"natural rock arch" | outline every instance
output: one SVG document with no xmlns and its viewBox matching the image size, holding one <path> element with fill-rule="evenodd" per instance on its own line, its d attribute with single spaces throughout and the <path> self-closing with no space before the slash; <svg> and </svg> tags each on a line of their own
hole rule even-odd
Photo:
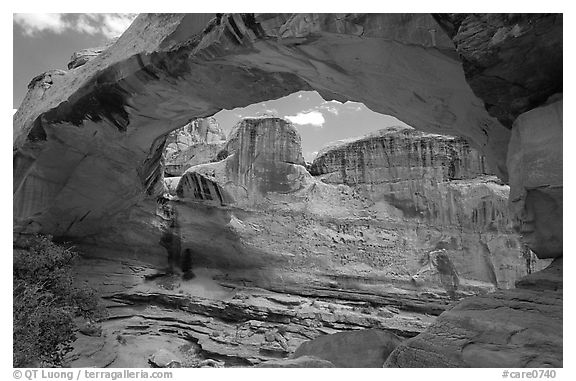
<svg viewBox="0 0 576 381">
<path fill-rule="evenodd" d="M 550 73 L 561 65 L 561 16 L 509 16 L 369 14 L 365 15 L 301 14 L 233 14 L 227 15 L 168 14 L 164 15 L 140 15 L 116 43 L 89 62 L 68 72 L 51 72 L 36 78 L 14 119 L 14 212 L 15 230 L 21 232 L 40 232 L 77 237 L 98 233 L 102 222 L 111 219 L 146 197 L 161 193 L 159 163 L 166 133 L 193 119 L 212 115 L 222 109 L 229 109 L 283 96 L 301 90 L 316 90 L 326 99 L 361 101 L 375 111 L 395 116 L 418 129 L 466 137 L 486 154 L 491 166 L 505 179 L 510 121 L 521 112 L 540 105 L 551 95 L 563 91 Z M 511 51 L 515 45 L 524 53 L 529 45 L 533 49 L 530 58 L 540 52 L 547 53 L 541 75 L 533 78 L 527 88 L 539 89 L 537 96 L 529 99 L 520 91 L 500 91 L 496 108 L 488 107 L 507 127 L 487 113 L 484 102 L 475 95 L 468 83 L 484 83 L 476 79 L 492 71 L 498 72 L 498 79 L 481 88 L 480 95 L 493 95 L 492 89 L 510 89 L 511 85 L 501 55 L 509 56 L 524 69 L 532 68 L 542 60 L 517 58 Z M 471 37 L 469 31 L 483 26 L 482 35 Z"/>
<path fill-rule="evenodd" d="M 511 203 L 522 218 L 539 257 L 562 257 L 562 15 L 379 15 L 284 14 L 180 15 L 141 15 L 116 43 L 84 65 L 65 71 L 51 71 L 34 78 L 26 98 L 14 117 L 14 225 L 16 233 L 39 232 L 97 240 L 104 227 L 122 227 L 134 209 L 137 218 L 150 217 L 149 206 L 163 190 L 160 163 L 166 134 L 196 118 L 210 116 L 224 108 L 228 109 L 279 97 L 301 90 L 316 90 L 326 99 L 361 101 L 375 111 L 395 116 L 420 130 L 464 136 L 487 156 L 490 165 L 505 181 L 510 174 Z M 427 331 L 401 344 L 388 358 L 385 366 L 489 366 L 522 367 L 562 366 L 562 258 L 558 258 L 547 270 L 533 274 L 517 283 L 519 288 L 468 299 L 440 316 Z M 223 229 L 224 224 L 242 225 L 217 209 L 199 209 L 194 217 L 199 229 L 187 231 L 190 256 L 209 241 L 213 252 L 202 259 L 230 267 L 258 265 L 262 256 L 255 252 L 250 258 L 238 249 L 232 258 L 227 251 L 237 241 L 232 229 Z M 201 231 L 203 219 L 211 219 L 218 230 L 218 241 Z M 167 239 L 165 244 L 180 253 L 179 241 Z M 504 344 L 502 338 L 515 337 Z M 144 203 L 142 210 L 132 207 Z"/>
</svg>

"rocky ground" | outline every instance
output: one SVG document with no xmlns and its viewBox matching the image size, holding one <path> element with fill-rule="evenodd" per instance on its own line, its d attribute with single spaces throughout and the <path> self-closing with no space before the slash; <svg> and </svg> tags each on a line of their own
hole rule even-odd
<svg viewBox="0 0 576 381">
<path fill-rule="evenodd" d="M 73 350 L 67 357 L 67 365 L 75 367 L 148 367 L 153 365 L 148 360 L 161 349 L 168 351 L 183 366 L 252 366 L 266 361 L 288 358 L 304 342 L 324 335 L 343 331 L 376 328 L 386 329 L 405 338 L 415 336 L 431 324 L 439 312 L 448 306 L 449 301 L 440 295 L 427 295 L 428 300 L 409 295 L 403 301 L 403 295 L 392 292 L 379 295 L 339 288 L 289 287 L 275 291 L 230 282 L 222 272 L 206 269 L 195 269 L 193 279 L 185 279 L 181 276 L 163 273 L 136 261 L 85 258 L 77 269 L 79 278 L 102 291 L 109 316 L 99 324 L 101 331 L 80 333 Z M 217 363 L 203 361 L 210 359 Z"/>
</svg>

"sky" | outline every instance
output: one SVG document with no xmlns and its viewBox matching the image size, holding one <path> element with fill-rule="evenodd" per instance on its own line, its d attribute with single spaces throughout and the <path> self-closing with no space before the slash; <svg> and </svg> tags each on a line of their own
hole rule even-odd
<svg viewBox="0 0 576 381">
<path fill-rule="evenodd" d="M 67 70 L 67 64 L 73 52 L 87 48 L 101 46 L 111 39 L 120 35 L 137 15 L 132 13 L 112 14 L 73 14 L 61 13 L 37 14 L 13 14 L 14 71 L 13 106 L 16 110 L 25 96 L 29 81 L 37 75 L 48 70 L 57 69 Z M 310 162 L 318 150 L 328 143 L 347 138 L 359 136 L 388 126 L 405 124 L 392 117 L 373 112 L 361 103 L 352 102 L 340 103 L 336 101 L 324 101 L 317 92 L 298 92 L 277 100 L 272 100 L 232 110 L 224 110 L 214 115 L 224 131 L 229 132 L 236 123 L 244 117 L 252 116 L 271 115 L 284 118 L 291 121 L 301 135 L 304 158 Z"/>
</svg>

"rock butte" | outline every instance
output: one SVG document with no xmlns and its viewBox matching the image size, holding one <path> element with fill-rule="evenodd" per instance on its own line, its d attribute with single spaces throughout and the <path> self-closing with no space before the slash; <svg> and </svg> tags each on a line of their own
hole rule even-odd
<svg viewBox="0 0 576 381">
<path fill-rule="evenodd" d="M 464 137 L 487 158 L 487 166 L 509 184 L 513 209 L 530 246 L 540 258 L 557 258 L 549 273 L 519 283 L 523 288 L 470 299 L 440 316 L 427 331 L 399 345 L 385 363 L 392 366 L 557 366 L 562 364 L 562 281 L 562 15 L 424 15 L 241 14 L 211 15 L 141 15 L 111 47 L 69 71 L 49 71 L 31 80 L 28 94 L 14 116 L 14 230 L 16 234 L 40 232 L 75 239 L 96 251 L 107 249 L 151 263 L 188 242 L 195 260 L 215 263 L 222 268 L 244 267 L 243 274 L 262 283 L 261 255 L 229 257 L 230 246 L 244 253 L 234 232 L 247 228 L 242 220 L 191 196 L 180 202 L 155 202 L 166 190 L 161 163 L 167 134 L 193 120 L 226 110 L 284 96 L 299 90 L 317 90 L 324 99 L 360 101 L 376 112 L 395 116 L 419 130 Z M 226 158 L 225 176 L 236 174 L 233 183 L 259 192 L 248 192 L 243 198 L 238 187 L 229 192 L 233 200 L 248 207 L 272 189 L 251 177 L 237 182 L 242 163 L 234 153 Z M 281 161 L 284 175 L 308 181 L 306 170 L 297 162 Z M 518 313 L 515 326 L 508 325 L 492 311 L 495 302 Z M 182 177 L 202 182 L 208 175 L 196 166 L 188 169 Z M 333 176 L 335 182 L 357 178 L 359 172 L 345 166 L 339 168 L 346 177 Z M 419 207 L 400 184 L 391 193 Z M 557 333 L 545 342 L 534 340 L 549 334 L 550 329 Z M 208 246 L 213 257 L 195 256 Z M 522 293 L 523 306 L 517 307 L 515 293 Z M 383 186 L 364 179 L 358 186 Z M 115 291 L 116 299 L 137 297 Z M 139 296 L 144 299 L 165 300 L 159 295 Z M 192 187 L 176 186 L 182 196 Z M 182 211 L 197 205 L 195 216 Z M 453 330 L 455 322 L 466 321 L 466 326 Z M 447 350 L 435 357 L 435 345 Z M 158 231 L 164 231 L 162 245 L 158 245 Z M 210 185 L 217 191 L 219 175 Z M 484 334 L 495 327 L 499 335 Z M 419 294 L 411 304 L 423 303 Z M 474 319 L 484 314 L 493 320 Z M 217 233 L 220 243 L 210 242 Z M 449 335 L 461 332 L 456 341 Z"/>
</svg>

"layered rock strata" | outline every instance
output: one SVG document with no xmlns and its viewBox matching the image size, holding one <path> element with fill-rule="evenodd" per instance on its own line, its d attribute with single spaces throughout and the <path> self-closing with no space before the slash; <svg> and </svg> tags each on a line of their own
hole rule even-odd
<svg viewBox="0 0 576 381">
<path fill-rule="evenodd" d="M 226 138 L 224 133 L 214 118 L 203 118 L 192 121 L 185 126 L 170 133 L 167 138 L 164 150 L 164 176 L 171 177 L 181 176 L 189 167 L 197 165 L 216 161 L 218 154 L 224 146 Z"/>
<path fill-rule="evenodd" d="M 407 217 L 416 217 L 444 226 L 460 226 L 466 229 L 490 230 L 488 229 L 512 231 L 506 206 L 507 198 L 507 187 L 498 187 L 499 180 L 492 176 L 485 159 L 477 150 L 471 148 L 466 140 L 447 136 L 428 134 L 408 128 L 390 127 L 358 139 L 340 143 L 322 150 L 314 160 L 311 166 L 311 173 L 322 178 L 324 182 L 335 184 L 344 184 L 360 188 L 375 202 L 385 201 L 399 210 Z M 478 205 L 463 205 L 460 196 L 467 201 L 478 192 L 477 202 L 484 198 L 485 202 Z M 501 194 L 501 197 L 489 197 L 490 191 L 485 190 L 480 186 L 476 187 L 472 179 Z M 464 189 L 466 183 L 472 183 L 472 188 Z"/>
<path fill-rule="evenodd" d="M 187 280 L 173 274 L 164 273 L 136 259 L 121 257 L 121 261 L 113 261 L 108 258 L 91 257 L 84 260 L 76 268 L 77 277 L 101 292 L 109 311 L 108 317 L 99 323 L 102 332 L 95 337 L 80 333 L 65 361 L 70 367 L 150 367 L 148 359 L 160 350 L 170 352 L 180 359 L 182 367 L 201 367 L 208 362 L 215 361 L 225 367 L 241 367 L 258 365 L 269 366 L 268 362 L 288 359 L 303 342 L 325 335 L 345 331 L 366 329 L 376 327 L 394 332 L 402 338 L 413 337 L 432 323 L 433 317 L 420 313 L 397 309 L 384 300 L 370 302 L 364 301 L 364 295 L 332 289 L 329 295 L 321 289 L 306 287 L 307 295 L 270 291 L 246 285 L 229 283 L 226 271 L 203 268 L 194 268 L 195 276 Z M 301 359 L 287 367 L 315 366 L 330 366 L 329 361 Z"/>
<path fill-rule="evenodd" d="M 398 220 L 398 227 L 416 221 L 430 229 L 434 226 L 443 228 L 444 240 L 436 243 L 435 250 L 423 262 L 423 269 L 413 277 L 417 280 L 442 267 L 443 283 L 460 282 L 458 274 L 463 278 L 468 274 L 474 274 L 484 280 L 505 288 L 513 287 L 514 281 L 524 274 L 516 270 L 533 271 L 530 267 L 518 266 L 523 257 L 529 263 L 533 254 L 522 244 L 513 228 L 513 221 L 508 210 L 508 200 L 509 188 L 492 175 L 482 155 L 470 146 L 464 139 L 425 133 L 404 127 L 390 127 L 361 138 L 340 142 L 324 149 L 318 154 L 311 166 L 311 172 L 327 184 L 348 184 L 375 203 L 372 209 L 378 211 L 380 218 Z"/>
<path fill-rule="evenodd" d="M 196 198 L 202 200 L 216 200 L 222 205 L 230 203 L 241 204 L 246 202 L 257 203 L 270 192 L 281 193 L 291 193 L 301 188 L 303 179 L 307 174 L 301 150 L 301 142 L 299 134 L 291 124 L 283 119 L 262 117 L 263 118 L 244 119 L 234 127 L 223 149 L 218 155 L 223 161 L 192 167 L 184 173 L 176 191 L 181 198 Z"/>
</svg>

